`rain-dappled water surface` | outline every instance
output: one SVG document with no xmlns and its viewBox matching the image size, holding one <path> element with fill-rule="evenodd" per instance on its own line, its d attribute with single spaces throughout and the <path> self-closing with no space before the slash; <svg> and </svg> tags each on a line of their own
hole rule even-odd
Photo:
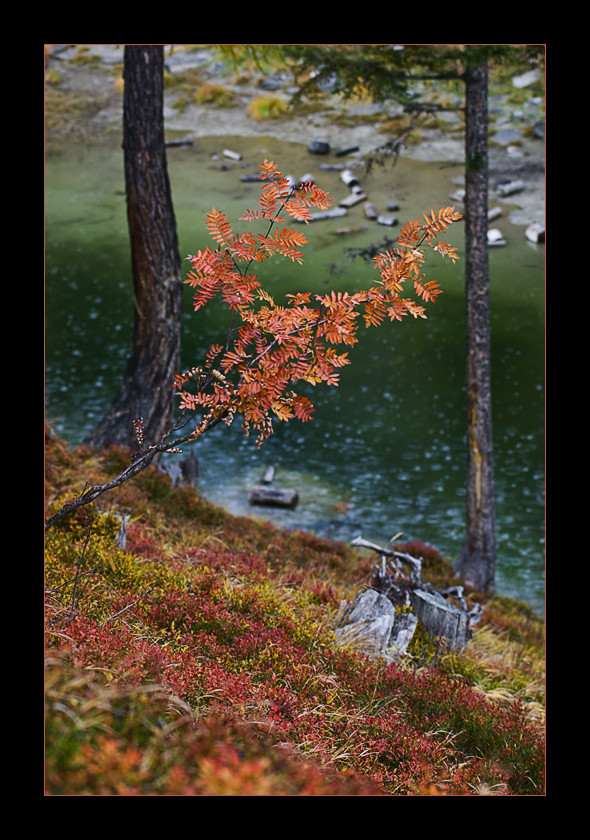
<svg viewBox="0 0 590 840">
<path fill-rule="evenodd" d="M 353 364 L 343 369 L 339 388 L 306 389 L 317 407 L 313 422 L 277 424 L 273 437 L 258 450 L 254 439 L 244 438 L 238 423 L 216 428 L 194 448 L 200 464 L 199 486 L 207 497 L 234 512 L 259 516 L 290 528 L 302 528 L 345 541 L 358 534 L 383 544 L 395 533 L 434 544 L 446 555 L 455 559 L 463 545 L 465 494 L 464 281 L 462 264 L 431 257 L 428 271 L 445 289 L 426 320 L 408 320 L 361 332 L 361 340 L 350 354 Z M 130 345 L 133 309 L 121 149 L 117 147 L 86 150 L 46 161 L 46 414 L 63 438 L 76 444 L 106 409 L 121 376 Z M 507 219 L 499 222 L 509 245 L 490 251 L 494 433 L 498 551 L 497 590 L 529 601 L 540 613 L 544 610 L 544 250 L 525 241 L 523 228 L 511 226 Z M 321 172 L 319 160 L 302 146 L 265 138 L 214 138 L 198 141 L 190 150 L 169 149 L 168 160 L 182 256 L 208 244 L 203 215 L 214 205 L 233 218 L 256 203 L 259 185 L 239 180 L 267 156 L 297 178 L 310 171 L 337 201 L 348 192 L 336 172 Z M 367 222 L 359 206 L 344 219 L 316 222 L 304 229 L 309 240 L 303 267 L 278 261 L 265 265 L 260 277 L 271 291 L 354 289 L 374 281 L 372 265 L 351 255 L 349 250 L 384 241 L 396 231 Z M 462 169 L 401 159 L 397 165 L 361 178 L 364 190 L 380 213 L 395 199 L 400 222 L 450 203 L 451 178 Z M 210 342 L 223 341 L 229 320 L 220 305 L 192 313 L 190 288 L 186 286 L 183 325 L 183 366 L 200 363 Z M 298 490 L 300 501 L 295 511 L 250 508 L 247 494 L 269 464 L 275 465 L 277 485 Z M 242 163 L 221 165 L 210 156 L 228 146 L 243 153 Z M 463 228 L 460 222 L 444 235 L 462 251 Z M 344 226 L 361 230 L 342 235 L 335 231 Z"/>
</svg>

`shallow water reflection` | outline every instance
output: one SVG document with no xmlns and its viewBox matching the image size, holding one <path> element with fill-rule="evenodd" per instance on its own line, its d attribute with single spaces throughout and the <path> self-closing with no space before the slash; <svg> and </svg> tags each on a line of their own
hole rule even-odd
<svg viewBox="0 0 590 840">
<path fill-rule="evenodd" d="M 261 450 L 236 427 L 216 429 L 199 443 L 200 486 L 207 497 L 234 512 L 259 516 L 286 527 L 305 529 L 346 541 L 358 534 L 381 543 L 402 530 L 404 540 L 419 539 L 433 544 L 450 557 L 458 556 L 463 543 L 465 494 L 464 295 L 462 265 L 432 259 L 429 271 L 446 289 L 427 319 L 398 324 L 364 332 L 337 389 L 307 390 L 317 406 L 314 422 L 283 424 Z M 132 328 L 132 291 L 120 148 L 103 148 L 47 161 L 46 358 L 47 415 L 59 433 L 75 444 L 107 408 L 126 361 Z M 528 600 L 539 612 L 544 612 L 544 251 L 525 242 L 523 229 L 500 221 L 509 246 L 490 252 L 492 323 L 494 437 L 497 491 L 498 591 Z M 227 138 L 212 138 L 187 151 L 170 150 L 169 166 L 182 255 L 208 244 L 203 215 L 214 204 L 232 216 L 255 204 L 259 186 L 239 181 L 243 172 L 255 172 L 259 161 L 268 156 L 297 177 L 310 170 L 337 200 L 348 192 L 335 173 L 320 173 L 319 161 L 298 145 L 261 138 L 239 140 L 244 162 L 221 169 L 210 155 L 231 143 Z M 347 249 L 381 242 L 392 230 L 376 226 L 344 237 L 336 233 L 342 219 L 309 225 L 305 267 L 277 264 L 265 265 L 265 277 L 276 294 L 288 289 L 353 289 L 373 282 L 373 268 L 360 260 L 349 262 Z M 450 178 L 460 170 L 401 159 L 396 168 L 374 174 L 362 186 L 378 209 L 394 198 L 400 203 L 399 221 L 418 217 L 423 210 L 449 204 Z M 220 306 L 193 314 L 189 287 L 184 290 L 183 365 L 199 363 L 210 343 L 223 338 L 228 319 Z M 269 463 L 277 468 L 276 484 L 297 489 L 301 500 L 295 511 L 254 509 L 248 506 L 248 488 L 259 481 Z M 350 212 L 346 225 L 368 227 L 360 209 Z M 459 223 L 444 238 L 461 248 L 463 231 Z"/>
</svg>

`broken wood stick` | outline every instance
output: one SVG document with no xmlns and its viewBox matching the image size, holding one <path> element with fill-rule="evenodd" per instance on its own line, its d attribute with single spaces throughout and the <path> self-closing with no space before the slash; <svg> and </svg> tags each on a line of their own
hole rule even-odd
<svg viewBox="0 0 590 840">
<path fill-rule="evenodd" d="M 420 583 L 422 561 L 406 553 L 396 551 L 390 548 L 383 547 L 364 539 L 360 535 L 351 540 L 351 545 L 360 548 L 365 548 L 376 552 L 383 556 L 387 556 L 405 562 L 410 568 L 410 578 L 413 583 L 418 584 Z"/>
</svg>

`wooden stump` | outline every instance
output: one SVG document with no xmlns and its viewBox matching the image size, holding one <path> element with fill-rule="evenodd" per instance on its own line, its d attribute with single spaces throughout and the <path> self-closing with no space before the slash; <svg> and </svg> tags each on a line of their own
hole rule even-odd
<svg viewBox="0 0 590 840">
<path fill-rule="evenodd" d="M 383 595 L 373 590 L 365 590 L 357 595 L 352 604 L 341 606 L 341 610 L 336 620 L 335 636 L 340 645 L 353 647 L 369 654 L 383 655 L 388 645 L 395 617 L 395 609 L 389 600 Z"/>
<path fill-rule="evenodd" d="M 404 654 L 413 637 L 419 619 L 411 613 L 398 613 L 389 599 L 384 595 L 373 590 L 366 590 L 357 595 L 351 605 L 343 602 L 335 621 L 335 636 L 339 645 L 353 647 L 369 655 L 377 655 L 382 657 L 388 662 L 395 662 Z"/>
<path fill-rule="evenodd" d="M 464 611 L 446 601 L 444 597 L 435 592 L 431 592 L 421 589 L 414 589 L 411 595 L 412 608 L 415 614 L 431 638 L 439 637 L 444 638 L 449 649 L 457 648 L 463 651 L 472 635 L 469 623 L 469 615 Z"/>
</svg>

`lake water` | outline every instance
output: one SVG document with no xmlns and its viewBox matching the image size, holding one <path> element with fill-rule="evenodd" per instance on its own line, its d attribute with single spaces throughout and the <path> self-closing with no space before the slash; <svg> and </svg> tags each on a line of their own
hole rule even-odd
<svg viewBox="0 0 590 840">
<path fill-rule="evenodd" d="M 346 542 L 358 534 L 383 545 L 396 533 L 432 544 L 453 560 L 461 553 L 464 537 L 465 500 L 464 265 L 431 257 L 428 276 L 438 279 L 445 290 L 424 320 L 408 320 L 364 331 L 337 388 L 307 389 L 317 408 L 312 423 L 277 424 L 273 437 L 258 450 L 254 439 L 244 439 L 239 424 L 215 429 L 194 447 L 200 466 L 199 488 L 208 498 L 235 513 L 254 515 L 288 528 L 300 528 Z M 46 413 L 58 433 L 74 445 L 107 409 L 128 356 L 132 329 L 132 289 L 121 148 L 116 146 L 85 149 L 47 160 L 46 171 Z M 490 249 L 493 402 L 498 554 L 497 591 L 527 600 L 538 612 L 544 613 L 544 248 L 525 241 L 524 228 L 511 225 L 507 214 L 495 223 L 507 240 L 507 247 Z M 337 172 L 321 172 L 322 158 L 310 155 L 304 147 L 266 138 L 213 138 L 198 141 L 189 150 L 169 149 L 168 161 L 182 257 L 209 244 L 203 216 L 214 205 L 233 218 L 256 205 L 259 185 L 240 181 L 267 156 L 297 178 L 310 171 L 337 201 L 348 193 Z M 261 279 L 273 291 L 357 289 L 374 281 L 374 269 L 349 250 L 382 242 L 397 231 L 365 221 L 360 204 L 343 219 L 316 222 L 304 229 L 309 240 L 303 267 L 281 262 L 265 264 Z M 415 162 L 402 157 L 396 165 L 360 178 L 364 191 L 379 213 L 394 199 L 400 223 L 450 203 L 451 179 L 463 172 L 460 166 Z M 183 368 L 201 362 L 210 343 L 225 340 L 228 317 L 219 305 L 192 313 L 192 289 L 185 287 L 182 346 Z M 300 501 L 295 510 L 254 509 L 248 505 L 248 490 L 272 463 L 276 469 L 276 486 L 297 489 Z M 211 155 L 229 147 L 242 152 L 243 161 L 222 166 Z M 443 236 L 463 251 L 463 226 L 459 222 Z M 367 229 L 341 236 L 335 231 L 342 226 Z"/>
</svg>

